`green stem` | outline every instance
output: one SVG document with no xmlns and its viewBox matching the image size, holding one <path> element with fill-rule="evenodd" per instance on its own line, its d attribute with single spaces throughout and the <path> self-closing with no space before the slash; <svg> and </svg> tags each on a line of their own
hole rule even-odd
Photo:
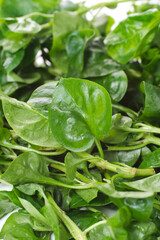
<svg viewBox="0 0 160 240">
<path fill-rule="evenodd" d="M 52 26 L 52 22 L 49 22 L 41 25 L 41 30 L 44 30 Z"/>
<path fill-rule="evenodd" d="M 55 179 L 44 177 L 38 180 L 40 181 L 37 182 L 48 185 L 53 185 L 67 188 L 72 189 L 87 189 L 94 188 L 94 185 L 91 183 L 85 184 L 87 183 L 81 184 L 76 184 L 74 185 L 66 184 L 62 182 L 58 181 Z"/>
<path fill-rule="evenodd" d="M 22 17 L 25 18 L 34 17 L 38 16 L 39 17 L 40 16 L 46 18 L 53 18 L 53 14 L 48 14 L 37 12 L 33 12 L 28 14 Z"/>
<path fill-rule="evenodd" d="M 112 103 L 112 107 L 116 109 L 126 113 L 129 117 L 133 118 L 137 118 L 138 117 L 138 113 L 137 113 L 131 109 L 121 105 L 120 104 Z"/>
<path fill-rule="evenodd" d="M 103 150 L 101 144 L 99 140 L 95 138 L 95 142 L 100 155 L 100 157 L 104 159 L 104 155 Z"/>
<path fill-rule="evenodd" d="M 132 133 L 153 133 L 160 134 L 160 128 L 152 127 L 150 127 L 146 125 L 146 127 L 144 128 L 129 128 L 125 127 L 119 128 L 119 129 Z"/>
<path fill-rule="evenodd" d="M 119 145 L 115 146 L 108 146 L 107 144 L 108 151 L 127 151 L 134 150 L 145 147 L 147 145 L 151 142 L 148 141 L 148 137 L 146 140 L 145 138 L 141 144 L 137 144 L 129 146 L 117 146 Z"/>
<path fill-rule="evenodd" d="M 154 144 L 160 146 L 160 138 L 153 136 L 150 135 L 146 137 L 146 138 L 150 144 Z"/>
<path fill-rule="evenodd" d="M 87 240 L 87 238 L 84 232 L 81 231 L 78 227 L 66 214 L 63 210 L 59 208 L 59 207 L 49 193 L 46 194 L 48 200 L 51 204 L 54 210 L 57 215 L 62 221 L 65 225 L 75 240 Z"/>
<path fill-rule="evenodd" d="M 87 7 L 80 11 L 80 14 L 84 14 L 91 10 L 94 10 L 100 8 L 106 7 L 110 7 L 115 4 L 126 2 L 132 2 L 130 1 L 135 2 L 140 0 L 115 0 L 117 1 L 102 2 L 94 5 L 88 8 Z"/>
<path fill-rule="evenodd" d="M 108 161 L 98 157 L 94 157 L 90 160 L 87 160 L 91 163 L 100 168 L 104 170 L 109 170 L 116 173 L 121 174 L 123 177 L 128 178 L 132 178 L 136 176 L 148 176 L 156 174 L 153 168 L 145 169 L 140 169 L 129 167 L 125 167 L 119 166 L 115 164 L 108 162 Z M 90 154 L 89 154 L 85 152 L 81 153 L 75 153 L 82 157 L 89 157 Z"/>
<path fill-rule="evenodd" d="M 59 149 L 61 150 L 57 149 L 56 151 L 49 152 L 41 151 L 33 149 L 18 145 L 16 145 L 8 143 L 3 143 L 3 146 L 9 148 L 19 150 L 23 152 L 34 152 L 41 155 L 50 156 L 60 155 L 66 152 L 66 149 Z"/>
<path fill-rule="evenodd" d="M 100 221 L 92 225 L 86 229 L 85 229 L 84 233 L 86 234 L 93 229 L 100 225 L 108 223 L 107 222 L 107 220 L 104 220 Z"/>
<path fill-rule="evenodd" d="M 54 163 L 50 163 L 52 164 L 50 166 L 56 169 L 66 173 L 66 171 L 65 164 L 61 163 L 59 166 L 59 162 L 54 161 Z M 83 175 L 77 172 L 76 173 L 76 178 L 80 180 L 85 183 L 92 183 L 92 180 L 89 179 Z"/>
<path fill-rule="evenodd" d="M 0 160 L 0 165 L 4 165 L 9 166 L 11 162 L 7 161 Z"/>
</svg>

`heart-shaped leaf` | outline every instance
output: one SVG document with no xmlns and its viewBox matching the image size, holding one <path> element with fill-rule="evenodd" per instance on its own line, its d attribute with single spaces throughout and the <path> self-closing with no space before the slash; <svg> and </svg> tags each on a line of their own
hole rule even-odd
<svg viewBox="0 0 160 240">
<path fill-rule="evenodd" d="M 49 120 L 52 131 L 54 136 L 58 142 L 68 149 L 75 152 L 84 151 L 88 149 L 93 145 L 95 138 L 101 140 L 103 136 L 107 133 L 111 126 L 111 102 L 110 97 L 107 91 L 101 86 L 95 83 L 85 80 L 69 78 L 70 79 L 61 79 L 59 83 L 54 92 L 53 99 L 49 112 Z"/>
</svg>

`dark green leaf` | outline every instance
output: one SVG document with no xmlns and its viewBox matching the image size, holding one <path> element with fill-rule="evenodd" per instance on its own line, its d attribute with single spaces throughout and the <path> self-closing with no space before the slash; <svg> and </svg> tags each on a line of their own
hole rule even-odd
<svg viewBox="0 0 160 240">
<path fill-rule="evenodd" d="M 49 107 L 52 101 L 52 98 L 54 90 L 57 84 L 57 81 L 52 81 L 50 82 L 45 84 L 37 88 L 32 94 L 30 98 L 27 103 L 32 107 L 38 111 L 43 115 L 47 117 L 48 117 L 48 115 Z"/>
<path fill-rule="evenodd" d="M 128 82 L 126 74 L 122 71 L 118 71 L 110 74 L 104 77 L 93 81 L 101 85 L 108 91 L 110 95 L 112 100 L 116 102 L 118 102 L 122 99 L 126 92 L 127 88 Z"/>
<path fill-rule="evenodd" d="M 158 173 L 154 175 L 149 177 L 143 178 L 143 179 L 131 182 L 123 182 L 124 185 L 128 187 L 136 189 L 142 191 L 156 192 L 160 192 L 160 173 Z"/>
<path fill-rule="evenodd" d="M 154 167 L 152 168 L 160 167 L 160 148 L 158 148 L 158 149 L 152 152 L 144 158 L 144 159 L 140 165 L 139 168 L 145 168 Z"/>
<path fill-rule="evenodd" d="M 141 222 L 139 223 L 135 222 L 131 223 L 130 227 L 128 228 L 129 238 L 131 240 L 144 240 L 148 239 L 147 237 L 152 235 L 153 234 L 157 232 L 157 231 L 156 227 L 154 223 L 150 221 L 146 222 Z M 150 238 L 153 239 L 155 238 Z"/>
<path fill-rule="evenodd" d="M 24 56 L 24 50 L 22 49 L 16 52 L 17 53 L 3 52 L 2 59 L 3 65 L 7 72 L 10 72 L 18 66 L 22 60 Z"/>
<path fill-rule="evenodd" d="M 160 99 L 160 88 L 145 82 L 143 82 L 144 89 L 145 93 L 145 103 L 144 110 L 142 115 L 142 119 L 153 120 L 159 121 L 160 109 L 159 103 Z"/>
<path fill-rule="evenodd" d="M 112 116 L 112 124 L 111 128 L 107 134 L 103 137 L 103 141 L 107 143 L 116 144 L 124 142 L 128 135 L 128 132 L 124 131 L 123 128 L 127 127 L 131 127 L 132 123 L 132 119 L 128 117 L 124 116 L 120 116 L 122 115 L 119 113 Z"/>
<path fill-rule="evenodd" d="M 86 80 L 74 79 L 61 79 L 60 83 L 56 88 L 54 92 L 53 99 L 50 109 L 49 114 L 49 120 L 50 124 L 53 134 L 59 143 L 60 143 L 66 148 L 73 151 L 84 151 L 90 148 L 93 144 L 95 138 L 101 140 L 106 132 L 108 131 L 111 125 L 111 105 L 110 98 L 106 90 L 102 87 L 95 83 L 90 82 Z M 79 91 L 75 91 L 76 88 Z"/>
<path fill-rule="evenodd" d="M 21 137 L 25 140 L 35 145 L 36 145 L 55 148 L 60 147 L 60 143 L 59 145 L 54 138 L 50 128 L 49 126 L 48 119 L 37 111 L 32 108 L 27 104 L 23 102 L 17 100 L 13 98 L 4 97 L 2 98 L 3 110 L 6 118 L 8 122 L 15 132 Z"/>
<path fill-rule="evenodd" d="M 160 22 L 160 15 L 159 11 L 155 9 L 152 9 L 145 12 L 129 16 L 128 18 L 120 23 L 113 32 L 110 32 L 107 36 L 105 40 L 108 52 L 112 58 L 124 64 L 135 57 L 136 57 L 147 51 L 156 33 L 157 28 Z"/>
</svg>

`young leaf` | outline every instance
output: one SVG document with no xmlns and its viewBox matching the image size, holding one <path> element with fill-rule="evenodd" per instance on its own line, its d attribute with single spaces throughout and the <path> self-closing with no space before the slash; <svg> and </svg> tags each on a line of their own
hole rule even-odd
<svg viewBox="0 0 160 240">
<path fill-rule="evenodd" d="M 90 82 L 86 80 L 75 79 L 69 78 L 71 79 L 61 79 L 59 83 L 54 92 L 53 100 L 49 112 L 49 120 L 50 124 L 53 134 L 59 143 L 66 148 L 70 150 L 75 152 L 84 151 L 90 148 L 93 144 L 95 138 L 102 140 L 103 135 L 107 133 L 111 125 L 111 103 L 110 98 L 107 92 L 104 88 L 100 86 L 95 83 Z M 75 91 L 76 88 L 79 91 Z"/>
<path fill-rule="evenodd" d="M 68 35 L 66 42 L 66 51 L 69 59 L 71 63 L 77 70 L 81 71 L 83 70 L 84 60 L 84 52 L 87 40 L 87 38 L 88 38 L 93 35 L 93 31 L 89 29 L 88 30 L 84 30 L 79 32 L 77 31 L 75 31 Z"/>
<path fill-rule="evenodd" d="M 48 117 L 48 115 L 49 107 L 52 101 L 52 98 L 54 90 L 57 84 L 57 81 L 50 81 L 50 82 L 43 85 L 42 85 L 35 90 L 32 94 L 30 98 L 27 103 L 33 108 L 37 110 L 39 112 L 46 117 Z"/>
<path fill-rule="evenodd" d="M 35 145 L 46 147 L 58 148 L 60 145 L 54 138 L 50 128 L 49 126 L 48 119 L 37 111 L 32 108 L 27 104 L 23 102 L 16 100 L 16 99 L 3 96 L 2 99 L 3 110 L 6 118 L 8 122 L 13 129 L 20 137 L 29 142 Z"/>
<path fill-rule="evenodd" d="M 160 192 L 160 173 L 158 173 L 154 175 L 146 178 L 143 178 L 143 179 L 131 182 L 123 182 L 123 186 L 124 185 L 128 187 L 136 189 L 142 191 L 156 192 Z"/>
<path fill-rule="evenodd" d="M 95 82 L 101 85 L 108 91 L 110 95 L 112 100 L 116 102 L 118 102 L 122 99 L 125 94 L 127 89 L 128 81 L 126 74 L 125 75 L 124 71 L 119 71 L 112 73 L 106 76 L 94 81 Z"/>
<path fill-rule="evenodd" d="M 132 123 L 132 119 L 128 117 L 124 116 L 120 116 L 122 115 L 119 113 L 112 116 L 112 124 L 111 128 L 108 132 L 108 133 L 103 136 L 103 141 L 107 143 L 116 144 L 124 142 L 128 135 L 128 132 L 124 131 L 123 128 L 127 127 L 131 127 Z"/>
<path fill-rule="evenodd" d="M 0 191 L 0 219 L 6 215 L 7 214 L 18 208 L 17 201 L 18 201 L 14 193 L 9 191 Z"/>
<path fill-rule="evenodd" d="M 151 84 L 144 82 L 143 83 L 145 94 L 145 104 L 143 113 L 141 117 L 144 120 L 148 120 L 159 121 L 160 109 L 159 103 L 160 99 L 160 88 Z"/>
<path fill-rule="evenodd" d="M 141 199 L 142 198 L 146 198 L 152 196 L 153 196 L 153 191 L 152 193 L 151 189 L 146 190 L 146 192 L 130 191 L 118 191 L 114 188 L 112 184 L 108 183 L 96 183 L 94 184 L 97 188 L 97 189 L 108 196 L 110 196 L 116 198 L 123 198 L 127 197 L 130 198 L 137 198 Z M 143 191 L 144 190 L 138 189 L 139 190 Z"/>
<path fill-rule="evenodd" d="M 152 152 L 144 158 L 144 159 L 140 165 L 139 168 L 147 168 L 151 167 L 155 168 L 160 167 L 160 148 L 158 148 L 158 149 Z"/>
<path fill-rule="evenodd" d="M 25 184 L 23 183 L 34 182 L 38 182 L 44 176 L 49 176 L 48 165 L 47 158 L 44 157 L 39 155 L 32 152 L 28 152 L 20 155 L 12 162 L 6 171 L 1 177 L 5 181 L 14 185 Z"/>
<path fill-rule="evenodd" d="M 146 51 L 147 51 L 156 33 L 157 28 L 160 22 L 160 14 L 158 10 L 154 9 L 149 9 L 151 10 L 137 14 L 132 15 L 130 16 L 119 24 L 114 31 L 109 33 L 106 38 L 105 41 L 107 48 L 107 50 L 111 57 L 117 61 L 121 63 L 125 64 L 130 60 L 140 55 Z"/>
<path fill-rule="evenodd" d="M 41 222 L 36 221 L 32 216 L 25 212 L 21 210 L 21 211 L 14 213 L 8 218 L 4 225 L 0 234 L 1 237 L 4 237 L 4 239 L 12 240 L 16 239 L 23 240 L 29 239 L 36 240 L 40 239 L 40 240 L 44 239 L 42 238 L 37 237 L 34 231 L 37 230 L 43 231 L 48 229 L 39 223 Z"/>
</svg>

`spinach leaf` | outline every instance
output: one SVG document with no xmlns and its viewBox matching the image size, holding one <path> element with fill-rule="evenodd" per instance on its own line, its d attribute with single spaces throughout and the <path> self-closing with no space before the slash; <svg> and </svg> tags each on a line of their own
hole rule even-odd
<svg viewBox="0 0 160 240">
<path fill-rule="evenodd" d="M 97 80 L 97 79 L 93 81 L 101 85 L 109 92 L 110 96 L 113 101 L 118 102 L 122 99 L 126 92 L 127 88 L 128 81 L 127 78 L 126 74 L 122 71 L 117 71 Z"/>
<path fill-rule="evenodd" d="M 159 87 L 157 87 L 151 84 L 144 82 L 143 85 L 145 93 L 145 104 L 143 113 L 141 117 L 144 120 L 151 120 L 158 121 L 160 112 L 160 108 L 158 103 L 160 98 L 160 91 Z"/>
<path fill-rule="evenodd" d="M 67 55 L 71 64 L 78 70 L 81 71 L 83 70 L 84 60 L 84 52 L 87 40 L 92 36 L 94 32 L 91 30 L 83 30 L 79 31 L 81 32 L 75 31 L 68 35 L 66 42 L 66 49 Z"/>
<path fill-rule="evenodd" d="M 154 235 L 151 235 L 157 232 L 157 229 L 154 223 L 150 221 L 146 222 L 141 222 L 139 223 L 135 222 L 135 223 L 133 222 L 130 226 L 128 230 L 129 234 L 129 239 L 134 240 L 132 239 L 142 240 L 149 239 L 146 237 L 151 236 L 152 236 L 152 239 L 154 239 Z"/>
<path fill-rule="evenodd" d="M 110 32 L 107 36 L 105 40 L 106 46 L 107 46 L 107 50 L 111 57 L 121 63 L 125 64 L 130 60 L 141 55 L 143 53 L 148 50 L 157 30 L 157 28 L 160 22 L 160 16 L 159 11 L 155 9 L 152 9 L 145 12 L 129 16 L 128 18 L 120 23 L 113 32 Z"/>
<path fill-rule="evenodd" d="M 160 183 L 159 181 L 160 177 L 160 173 L 157 173 L 157 174 L 150 177 L 144 178 L 136 181 L 128 182 L 123 183 L 125 186 L 139 190 L 144 191 L 156 192 L 160 192 Z"/>
<path fill-rule="evenodd" d="M 107 92 L 104 88 L 100 86 L 95 83 L 90 82 L 86 80 L 74 79 L 61 79 L 59 83 L 54 92 L 53 99 L 49 112 L 49 120 L 52 131 L 54 136 L 61 145 L 70 150 L 75 152 L 84 151 L 90 148 L 93 144 L 95 138 L 101 140 L 103 136 L 109 129 L 111 125 L 111 105 L 110 98 Z M 79 92 L 75 91 L 75 89 L 79 89 Z"/>
<path fill-rule="evenodd" d="M 13 192 L 5 191 L 1 191 L 0 194 L 0 218 L 4 217 L 7 214 L 18 208 L 18 204 L 20 204 L 16 196 Z"/>
<path fill-rule="evenodd" d="M 7 70 L 5 71 L 10 72 L 18 66 L 22 60 L 24 56 L 24 50 L 22 49 L 20 50 L 15 53 L 14 54 L 6 51 L 2 52 L 2 61 L 3 67 Z"/>
<path fill-rule="evenodd" d="M 155 168 L 160 167 L 160 150 L 158 147 L 158 149 L 152 152 L 148 155 L 146 156 L 142 162 L 139 167 L 142 168 L 147 168 L 151 167 Z"/>
<path fill-rule="evenodd" d="M 107 143 L 116 144 L 121 143 L 125 141 L 129 133 L 124 131 L 123 128 L 127 127 L 131 127 L 132 123 L 132 119 L 128 117 L 124 116 L 120 116 L 122 115 L 119 113 L 112 116 L 112 124 L 111 128 L 103 137 L 103 141 Z"/>
<path fill-rule="evenodd" d="M 48 119 L 37 111 L 32 108 L 27 104 L 23 102 L 16 100 L 16 99 L 3 96 L 2 98 L 3 110 L 6 118 L 8 122 L 13 129 L 20 137 L 29 142 L 35 145 L 46 147 L 58 148 L 61 144 L 57 143 L 52 134 L 51 130 L 49 126 Z M 15 114 L 16 112 L 16 116 L 15 118 Z"/>
<path fill-rule="evenodd" d="M 40 230 L 40 228 L 43 232 L 45 228 L 37 222 L 36 222 L 34 218 L 24 211 L 20 210 L 19 212 L 14 213 L 8 218 L 1 231 L 0 236 L 4 238 L 5 239 L 13 240 L 14 239 L 23 239 L 21 240 L 30 239 L 36 240 L 41 239 L 45 239 L 43 238 L 39 238 L 36 233 L 35 230 Z M 46 234 L 45 232 L 44 237 Z"/>
<path fill-rule="evenodd" d="M 55 88 L 57 84 L 57 81 L 51 81 L 47 83 L 43 85 L 42 85 L 35 90 L 32 94 L 30 98 L 27 103 L 33 108 L 37 110 L 39 112 L 46 117 L 48 117 L 48 115 L 49 107 L 52 101 L 52 96 Z"/>
</svg>

